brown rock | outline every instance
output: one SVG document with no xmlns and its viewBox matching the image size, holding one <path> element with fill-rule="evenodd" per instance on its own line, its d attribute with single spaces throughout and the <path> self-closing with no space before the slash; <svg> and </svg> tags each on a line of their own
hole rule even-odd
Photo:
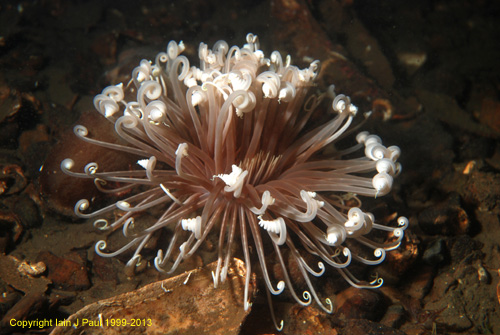
<svg viewBox="0 0 500 335">
<path fill-rule="evenodd" d="M 14 202 L 12 206 L 12 210 L 17 216 L 22 224 L 26 229 L 34 227 L 41 225 L 42 221 L 38 208 L 36 204 L 32 199 L 24 194 L 13 198 Z"/>
<path fill-rule="evenodd" d="M 91 285 L 88 275 L 85 263 L 78 255 L 73 254 L 74 258 L 81 261 L 78 262 L 64 258 L 59 257 L 47 251 L 41 251 L 37 258 L 38 261 L 42 261 L 46 264 L 48 271 L 47 277 L 51 280 L 56 288 L 58 288 L 71 291 L 88 289 Z"/>
<path fill-rule="evenodd" d="M 460 205 L 460 198 L 458 194 L 452 193 L 446 201 L 428 208 L 420 213 L 418 218 L 420 228 L 426 233 L 432 235 L 442 234 L 449 235 L 455 235 L 467 233 L 469 230 L 470 224 L 467 213 L 465 211 Z"/>
<path fill-rule="evenodd" d="M 19 292 L 11 288 L 5 288 L 5 293 L 4 291 L 0 297 L 0 315 L 5 315 L 7 311 L 13 307 L 22 297 L 23 295 Z"/>
<path fill-rule="evenodd" d="M 75 164 L 71 171 L 82 174 L 86 165 L 91 162 L 96 162 L 101 170 L 126 170 L 130 164 L 136 163 L 129 155 L 95 145 L 81 140 L 74 134 L 73 129 L 69 129 L 59 137 L 59 142 L 53 147 L 40 171 L 40 191 L 48 207 L 60 214 L 75 217 L 74 210 L 75 203 L 81 199 L 92 199 L 89 211 L 93 210 L 93 203 L 97 209 L 104 194 L 95 187 L 93 179 L 78 178 L 67 175 L 61 170 L 61 162 L 68 157 L 73 160 Z M 77 123 L 86 126 L 89 133 L 88 137 L 111 143 L 121 143 L 113 129 L 113 125 L 94 110 L 81 115 Z"/>
<path fill-rule="evenodd" d="M 2 328 L 10 327 L 10 321 L 14 319 L 15 320 L 25 320 L 36 315 L 43 314 L 44 310 L 48 305 L 48 300 L 47 296 L 43 293 L 39 292 L 31 292 L 19 300 L 4 316 L 0 322 L 1 329 Z"/>
<path fill-rule="evenodd" d="M 346 320 L 342 334 L 357 335 L 364 335 L 368 334 L 379 335 L 406 335 L 403 331 L 388 327 L 378 323 L 367 320 L 357 319 L 353 319 L 349 320 Z"/>
<path fill-rule="evenodd" d="M 500 112 L 500 102 L 497 100 L 490 97 L 485 97 L 482 101 L 481 105 L 481 109 L 479 115 L 479 120 L 482 124 L 486 125 L 498 133 L 500 133 L 500 119 L 498 116 Z"/>
<path fill-rule="evenodd" d="M 402 275 L 411 268 L 417 259 L 419 252 L 419 247 L 420 241 L 417 235 L 408 230 L 407 230 L 400 247 L 387 253 L 386 260 L 376 268 L 376 273 L 387 283 L 397 283 Z"/>
<path fill-rule="evenodd" d="M 389 306 L 384 316 L 380 322 L 382 324 L 389 327 L 395 328 L 399 328 L 403 323 L 405 319 L 405 312 L 404 307 L 400 304 L 395 304 L 390 306 Z"/>
<path fill-rule="evenodd" d="M 388 89 L 392 88 L 395 80 L 395 77 L 392 71 L 390 63 L 384 55 L 382 48 L 376 39 L 371 35 L 369 30 L 365 27 L 361 21 L 353 17 L 346 31 L 347 41 L 347 47 L 353 57 L 363 64 L 367 71 L 383 88 Z"/>
<path fill-rule="evenodd" d="M 105 281 L 117 282 L 118 278 L 116 273 L 113 268 L 112 259 L 103 257 L 94 257 L 92 264 L 92 268 L 93 272 L 100 280 Z"/>
<path fill-rule="evenodd" d="M 0 191 L 0 194 L 5 195 L 13 194 L 18 193 L 26 187 L 27 183 L 27 178 L 25 177 L 23 169 L 19 166 L 15 164 L 2 164 L 0 167 L 0 180 L 2 184 L 2 187 Z"/>
<path fill-rule="evenodd" d="M 91 48 L 94 53 L 98 55 L 100 60 L 106 65 L 111 65 L 116 63 L 117 41 L 115 33 L 105 33 L 95 37 L 92 43 Z"/>
<path fill-rule="evenodd" d="M 0 255 L 0 278 L 6 283 L 16 289 L 25 293 L 35 292 L 42 293 L 46 291 L 48 286 L 51 282 L 48 278 L 42 277 L 35 278 L 31 276 L 26 275 L 19 271 L 19 266 L 21 265 L 21 261 L 12 256 Z"/>
<path fill-rule="evenodd" d="M 212 274 L 216 269 L 217 263 L 212 263 L 204 268 L 191 271 L 172 278 L 150 284 L 138 290 L 93 303 L 67 318 L 72 326 L 56 327 L 50 335 L 93 333 L 93 335 L 134 334 L 238 334 L 241 323 L 249 311 L 245 311 L 243 307 L 243 294 L 245 282 L 245 265 L 241 260 L 233 259 L 233 266 L 229 268 L 227 280 L 214 289 Z M 249 300 L 253 297 L 256 289 L 255 282 L 255 276 L 250 282 Z M 84 324 L 84 319 L 90 323 Z"/>
<path fill-rule="evenodd" d="M 406 293 L 413 298 L 419 300 L 423 299 L 429 292 L 432 287 L 435 275 L 435 271 L 433 267 L 429 266 L 421 266 L 414 271 L 411 276 L 411 280 L 407 286 Z"/>
<path fill-rule="evenodd" d="M 336 300 L 337 309 L 335 315 L 341 319 L 363 319 L 376 320 L 381 318 L 386 308 L 382 296 L 378 291 L 367 289 L 359 289 L 351 287 L 337 295 Z"/>
<path fill-rule="evenodd" d="M 302 307 L 296 304 L 291 307 L 287 313 L 287 319 L 284 323 L 284 327 L 283 332 L 286 334 L 315 334 L 336 335 L 340 334 L 335 323 L 337 320 L 325 312 L 314 306 Z"/>
<path fill-rule="evenodd" d="M 499 134 L 487 126 L 479 123 L 474 120 L 471 115 L 462 109 L 455 99 L 447 95 L 424 90 L 417 90 L 416 92 L 419 100 L 422 104 L 426 111 L 430 113 L 441 121 L 447 124 L 453 129 L 465 131 L 471 133 L 476 134 L 482 137 L 498 138 Z"/>
</svg>

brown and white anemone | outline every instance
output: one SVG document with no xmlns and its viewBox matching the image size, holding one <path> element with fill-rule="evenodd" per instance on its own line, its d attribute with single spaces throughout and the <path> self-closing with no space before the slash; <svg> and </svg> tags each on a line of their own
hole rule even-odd
<svg viewBox="0 0 500 335">
<path fill-rule="evenodd" d="M 346 194 L 358 201 L 358 196 L 379 197 L 390 192 L 394 178 L 400 171 L 398 146 L 385 147 L 378 136 L 362 132 L 356 136 L 357 144 L 342 150 L 335 150 L 335 144 L 351 125 L 357 109 L 346 95 L 334 93 L 333 86 L 327 92 L 317 95 L 308 94 L 320 67 L 317 60 L 305 69 L 299 69 L 275 50 L 268 59 L 259 48 L 258 37 L 248 33 L 244 47 L 229 47 L 225 41 L 218 41 L 211 50 L 202 42 L 199 48 L 200 68 L 193 66 L 183 54 L 184 43 L 169 42 L 166 52 L 159 53 L 154 62 L 144 60 L 134 69 L 130 84 L 106 87 L 94 100 L 95 108 L 113 124 L 115 131 L 127 144 L 106 143 L 92 138 L 84 126 L 75 126 L 74 133 L 83 140 L 115 151 L 138 156 L 136 169 L 101 173 L 96 163 L 89 163 L 82 173 L 71 171 L 74 163 L 69 157 L 60 164 L 63 172 L 76 177 L 94 179 L 97 187 L 106 192 L 129 195 L 127 197 L 92 213 L 86 213 L 90 206 L 88 199 L 80 200 L 75 207 L 76 214 L 83 218 L 96 218 L 94 225 L 101 229 L 121 229 L 130 242 L 118 250 L 109 253 L 105 241 L 96 242 L 96 253 L 104 257 L 112 257 L 134 249 L 127 266 L 135 266 L 141 260 L 141 252 L 152 235 L 168 225 L 174 234 L 163 249 L 158 250 L 153 262 L 158 271 L 172 273 L 182 261 L 195 253 L 210 233 L 219 234 L 217 271 L 214 275 L 214 286 L 226 279 L 234 243 L 240 243 L 247 271 L 243 308 L 249 308 L 248 292 L 253 254 L 257 255 L 263 278 L 270 293 L 277 296 L 287 287 L 297 302 L 305 306 L 315 300 L 327 313 L 332 311 L 331 299 L 321 300 L 311 282 L 311 276 L 322 276 L 326 264 L 336 269 L 354 287 L 380 287 L 381 278 L 369 282 L 357 280 L 347 267 L 354 261 L 370 265 L 381 264 L 388 250 L 398 248 L 409 221 L 402 216 L 395 227 L 378 224 L 372 214 L 355 207 L 349 207 L 344 200 Z M 140 232 L 132 231 L 135 213 L 161 207 L 162 214 L 154 224 Z M 283 256 L 283 248 L 287 249 L 309 289 L 297 295 Z M 265 244 L 273 245 L 284 278 L 274 284 L 266 263 Z M 328 101 L 331 117 L 319 126 L 311 117 Z M 347 246 L 346 239 L 372 252 L 360 255 Z M 318 265 L 309 265 L 302 256 L 305 251 L 319 258 Z M 111 223 L 102 215 L 117 210 L 123 213 Z M 375 230 L 386 232 L 388 239 L 370 238 Z M 353 158 L 357 151 L 365 152 L 358 158 Z M 108 185 L 119 185 L 111 190 Z"/>
</svg>

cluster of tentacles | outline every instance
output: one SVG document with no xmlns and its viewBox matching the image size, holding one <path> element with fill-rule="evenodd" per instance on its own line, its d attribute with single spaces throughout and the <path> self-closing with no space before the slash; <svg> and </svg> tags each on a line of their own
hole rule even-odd
<svg viewBox="0 0 500 335">
<path fill-rule="evenodd" d="M 402 216 L 395 227 L 378 224 L 372 214 L 346 204 L 345 195 L 357 200 L 359 196 L 378 197 L 390 192 L 394 177 L 400 172 L 399 147 L 385 147 L 379 137 L 363 132 L 357 135 L 357 144 L 347 149 L 334 150 L 335 144 L 351 125 L 357 109 L 346 95 L 335 94 L 333 88 L 320 95 L 307 94 L 320 68 L 317 60 L 304 70 L 290 64 L 290 56 L 284 60 L 276 50 L 267 59 L 261 50 L 256 36 L 249 34 L 243 47 L 229 47 L 225 41 L 218 41 L 211 50 L 201 42 L 199 49 L 200 67 L 192 66 L 182 53 L 185 45 L 169 42 L 166 52 L 159 53 L 154 62 L 143 60 L 133 72 L 131 82 L 105 88 L 94 100 L 95 108 L 113 124 L 116 132 L 127 145 L 103 142 L 92 137 L 92 130 L 78 125 L 73 131 L 81 139 L 112 150 L 137 156 L 136 168 L 123 171 L 101 171 L 97 162 L 88 163 L 83 172 L 72 171 L 74 163 L 70 158 L 61 163 L 63 172 L 77 177 L 94 179 L 97 187 L 104 192 L 129 195 L 109 206 L 87 214 L 92 204 L 84 198 L 75 205 L 75 213 L 82 218 L 96 218 L 95 225 L 101 229 L 121 229 L 130 242 L 114 252 L 107 250 L 106 240 L 96 243 L 96 253 L 108 258 L 127 252 L 131 255 L 127 266 L 135 266 L 141 261 L 143 249 L 153 234 L 167 226 L 174 234 L 157 253 L 153 263 L 159 271 L 172 273 L 182 261 L 196 252 L 210 232 L 218 233 L 218 264 L 214 279 L 214 285 L 226 279 L 233 243 L 240 243 L 248 275 L 252 272 L 252 258 L 258 258 L 264 280 L 270 293 L 278 295 L 287 287 L 298 303 L 308 306 L 314 299 L 325 311 L 332 312 L 332 301 L 319 299 L 310 277 L 325 273 L 325 264 L 337 269 L 350 284 L 357 287 L 379 287 L 383 281 L 379 278 L 369 282 L 357 280 L 348 268 L 352 261 L 373 265 L 383 262 L 387 251 L 399 247 L 408 221 Z M 282 253 L 287 247 L 309 288 L 301 294 L 296 293 Z M 141 231 L 134 229 L 135 214 L 153 208 L 162 208 L 162 214 L 153 225 Z M 277 283 L 267 269 L 265 238 L 271 242 L 284 275 Z M 331 117 L 321 126 L 311 122 L 311 116 L 328 101 Z M 353 241 L 370 252 L 362 255 L 352 252 L 345 240 Z M 304 251 L 319 257 L 317 265 L 311 266 L 302 257 Z M 369 238 L 374 230 L 387 232 L 387 239 Z M 113 221 L 106 219 L 106 213 L 119 210 L 123 214 Z M 250 275 L 246 280 L 244 307 L 249 308 L 248 290 Z M 359 151 L 363 152 L 362 157 L 345 159 Z"/>
</svg>

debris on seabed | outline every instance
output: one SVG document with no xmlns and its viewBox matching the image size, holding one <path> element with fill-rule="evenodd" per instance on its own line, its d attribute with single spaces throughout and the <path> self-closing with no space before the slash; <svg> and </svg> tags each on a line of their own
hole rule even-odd
<svg viewBox="0 0 500 335">
<path fill-rule="evenodd" d="M 246 273 L 245 262 L 235 258 L 228 272 L 227 280 L 214 289 L 212 274 L 216 270 L 217 262 L 212 263 L 204 267 L 170 278 L 150 284 L 135 291 L 129 292 L 112 298 L 99 301 L 85 307 L 65 320 L 64 326 L 56 327 L 50 335 L 63 335 L 90 333 L 95 335 L 104 334 L 108 335 L 128 333 L 159 334 L 238 334 L 241 325 L 251 308 L 245 311 L 243 307 L 243 301 Z M 252 300 L 256 292 L 255 275 L 250 279 L 249 299 Z"/>
</svg>

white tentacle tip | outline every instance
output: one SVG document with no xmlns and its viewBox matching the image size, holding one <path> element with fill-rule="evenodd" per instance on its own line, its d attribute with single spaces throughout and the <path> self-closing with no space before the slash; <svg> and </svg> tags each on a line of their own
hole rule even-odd
<svg viewBox="0 0 500 335">
<path fill-rule="evenodd" d="M 63 171 L 66 170 L 70 170 L 74 167 L 75 163 L 71 158 L 65 158 L 61 163 L 61 168 Z"/>
</svg>

